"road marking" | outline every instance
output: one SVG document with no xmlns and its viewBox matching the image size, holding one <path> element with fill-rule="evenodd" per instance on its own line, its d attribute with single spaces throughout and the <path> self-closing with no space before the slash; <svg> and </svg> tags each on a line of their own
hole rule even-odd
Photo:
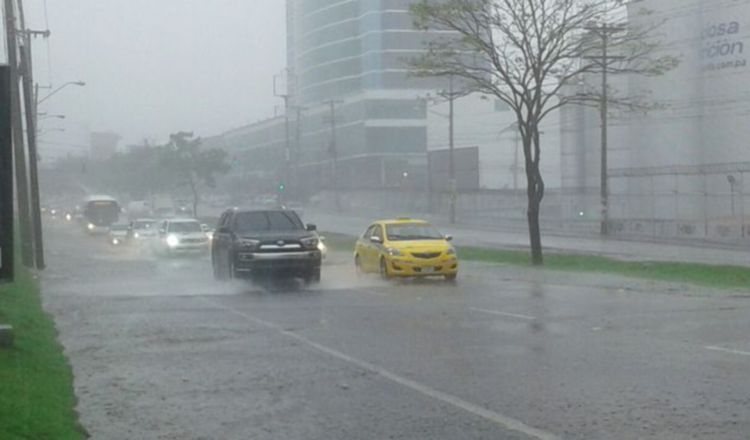
<svg viewBox="0 0 750 440">
<path fill-rule="evenodd" d="M 750 352 L 743 351 L 730 349 L 725 348 L 716 346 L 705 346 L 704 348 L 708 350 L 719 351 L 733 354 L 738 355 L 746 356 L 750 356 Z"/>
<path fill-rule="evenodd" d="M 492 310 L 477 308 L 471 307 L 470 310 L 478 312 L 490 314 L 499 316 L 516 318 L 526 320 L 532 321 L 538 319 L 535 317 L 526 315 L 510 313 Z"/>
<path fill-rule="evenodd" d="M 271 322 L 260 319 L 206 298 L 200 298 L 204 302 L 251 321 L 259 325 L 275 330 L 288 337 L 292 338 L 328 355 L 378 375 L 430 398 L 446 403 L 479 417 L 486 419 L 506 429 L 516 431 L 539 440 L 559 440 L 559 437 L 551 433 L 528 425 L 516 419 L 501 414 L 464 400 L 458 397 L 435 389 L 415 381 L 398 375 L 369 362 L 352 357 L 332 348 L 320 344 Z"/>
</svg>

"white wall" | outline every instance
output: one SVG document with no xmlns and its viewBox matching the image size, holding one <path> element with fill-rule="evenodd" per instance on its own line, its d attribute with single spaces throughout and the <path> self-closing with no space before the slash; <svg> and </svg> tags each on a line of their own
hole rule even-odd
<svg viewBox="0 0 750 440">
<path fill-rule="evenodd" d="M 496 100 L 491 97 L 484 98 L 477 93 L 456 100 L 454 112 L 455 128 L 455 148 L 472 147 L 479 147 L 480 186 L 484 189 L 513 189 L 514 185 L 513 170 L 514 169 L 517 132 L 509 127 L 516 122 L 515 114 L 504 104 L 496 104 Z M 542 124 L 542 150 L 541 169 L 547 188 L 560 188 L 560 150 L 559 121 L 557 112 L 552 112 Z M 449 105 L 446 101 L 428 105 L 427 122 L 428 150 L 440 150 L 449 148 L 449 128 L 448 121 Z M 518 145 L 518 165 L 517 184 L 519 189 L 526 189 L 523 152 L 519 140 Z"/>
</svg>

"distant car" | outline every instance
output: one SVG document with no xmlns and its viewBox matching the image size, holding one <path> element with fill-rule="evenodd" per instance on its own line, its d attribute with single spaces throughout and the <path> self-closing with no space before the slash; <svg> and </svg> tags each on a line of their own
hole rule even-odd
<svg viewBox="0 0 750 440">
<path fill-rule="evenodd" d="M 117 223 L 110 225 L 109 229 L 108 238 L 109 242 L 114 246 L 121 246 L 127 244 L 127 237 L 129 228 L 128 224 Z"/>
<path fill-rule="evenodd" d="M 214 275 L 216 279 L 239 278 L 252 278 L 259 275 L 273 274 L 281 277 L 302 278 L 306 284 L 320 282 L 322 252 L 318 249 L 319 241 L 314 224 L 305 226 L 295 212 L 286 210 L 232 210 L 223 212 L 213 237 L 211 254 Z"/>
<path fill-rule="evenodd" d="M 139 218 L 130 222 L 128 230 L 128 239 L 132 241 L 138 241 L 152 239 L 158 237 L 157 221 L 155 219 L 147 218 Z"/>
<path fill-rule="evenodd" d="M 355 266 L 358 272 L 369 272 L 380 273 L 383 278 L 441 276 L 448 280 L 455 280 L 458 273 L 458 259 L 455 248 L 451 244 L 452 237 L 443 235 L 434 227 L 425 221 L 410 219 L 379 220 L 370 225 L 355 244 L 354 257 Z"/>
<path fill-rule="evenodd" d="M 194 219 L 168 219 L 162 221 L 158 230 L 157 251 L 166 254 L 189 253 L 198 254 L 206 252 L 209 247 L 209 241 L 199 222 Z"/>
</svg>

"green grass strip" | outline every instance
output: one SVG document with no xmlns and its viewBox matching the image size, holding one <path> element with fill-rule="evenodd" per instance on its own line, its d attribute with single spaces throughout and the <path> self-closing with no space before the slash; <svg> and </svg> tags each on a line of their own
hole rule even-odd
<svg viewBox="0 0 750 440">
<path fill-rule="evenodd" d="M 19 269 L 14 284 L 0 284 L 0 323 L 13 325 L 15 340 L 13 348 L 0 348 L 0 439 L 67 440 L 86 438 L 85 432 L 78 423 L 74 409 L 76 402 L 73 389 L 73 376 L 61 345 L 57 341 L 53 320 L 42 309 L 38 285 L 25 270 Z"/>
<path fill-rule="evenodd" d="M 644 262 L 624 261 L 600 256 L 550 252 L 546 252 L 544 268 L 554 270 L 608 274 L 644 279 L 669 282 L 678 282 L 707 287 L 736 290 L 750 290 L 750 268 L 734 266 L 686 263 L 645 261 Z M 474 261 L 530 267 L 529 252 L 520 250 L 505 250 L 463 246 L 457 247 L 460 260 Z M 324 233 L 327 245 L 334 250 L 353 250 L 356 237 L 339 234 Z"/>
</svg>

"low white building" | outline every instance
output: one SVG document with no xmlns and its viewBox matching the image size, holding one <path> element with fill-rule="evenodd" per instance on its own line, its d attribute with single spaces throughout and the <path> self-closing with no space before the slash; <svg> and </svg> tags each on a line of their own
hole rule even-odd
<svg viewBox="0 0 750 440">
<path fill-rule="evenodd" d="M 495 98 L 476 93 L 454 100 L 454 149 L 460 153 L 472 148 L 478 150 L 478 189 L 525 190 L 526 184 L 523 149 L 519 133 L 516 127 L 516 116 L 505 103 Z M 547 189 L 559 188 L 561 183 L 560 160 L 560 126 L 557 112 L 553 112 L 542 122 L 542 147 L 541 170 Z M 430 153 L 445 151 L 449 148 L 449 102 L 441 101 L 427 106 L 427 148 Z"/>
</svg>

